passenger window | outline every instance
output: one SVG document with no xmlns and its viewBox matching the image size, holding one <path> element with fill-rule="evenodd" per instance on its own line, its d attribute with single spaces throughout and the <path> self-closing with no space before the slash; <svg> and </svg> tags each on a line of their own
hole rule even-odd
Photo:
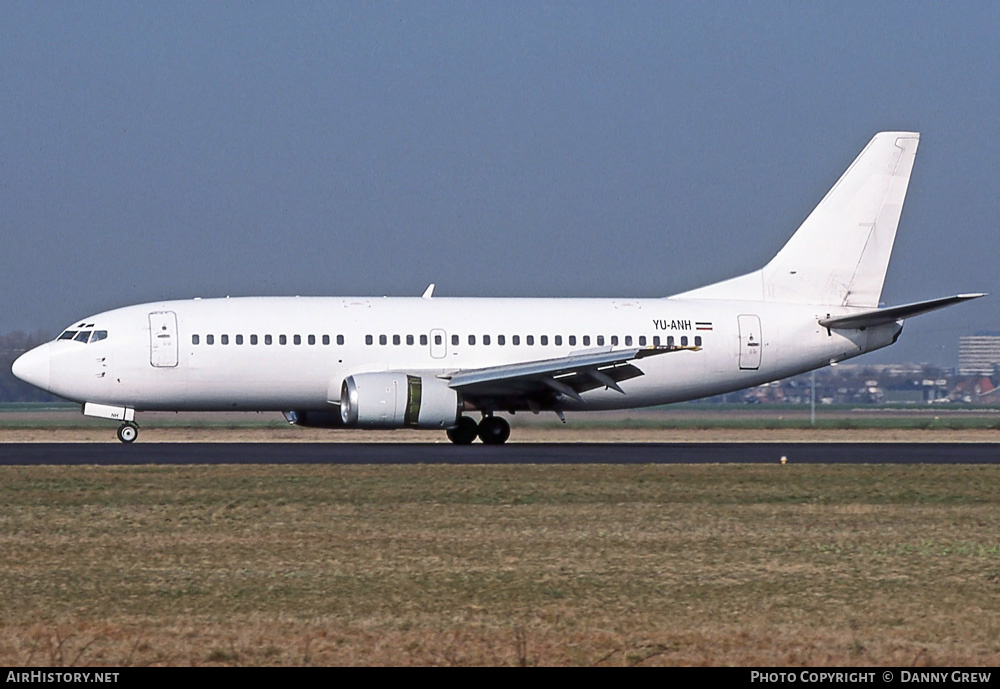
<svg viewBox="0 0 1000 689">
<path fill-rule="evenodd" d="M 562 345 L 562 339 L 563 339 L 561 335 L 557 335 L 555 336 L 554 337 L 554 343 L 557 347 Z"/>
<path fill-rule="evenodd" d="M 400 335 L 396 334 L 397 335 L 393 335 L 392 342 L 393 340 L 393 345 L 397 345 L 397 346 L 401 344 L 401 339 Z"/>
<path fill-rule="evenodd" d="M 484 335 L 482 339 L 483 339 L 483 344 L 486 345 L 490 345 L 491 343 L 491 339 L 490 335 Z"/>
<path fill-rule="evenodd" d="M 632 336 L 625 336 L 625 345 L 628 346 L 632 346 L 633 342 L 633 340 Z"/>
<path fill-rule="evenodd" d="M 682 346 L 688 346 L 689 341 L 687 336 L 682 336 L 680 341 Z"/>
<path fill-rule="evenodd" d="M 674 336 L 668 336 L 667 339 L 667 345 L 672 347 L 673 345 L 674 347 L 675 341 Z M 659 341 L 655 341 L 659 338 L 655 338 L 653 343 L 659 345 Z"/>
<path fill-rule="evenodd" d="M 605 342 L 605 340 L 604 336 L 597 336 L 596 340 L 596 344 L 599 346 L 603 346 Z"/>
<path fill-rule="evenodd" d="M 618 346 L 619 344 L 619 337 L 617 336 L 611 336 L 611 346 Z"/>
<path fill-rule="evenodd" d="M 697 336 L 694 338 L 694 342 L 695 346 L 699 346 L 699 348 L 702 344 L 702 338 L 701 336 Z"/>
<path fill-rule="evenodd" d="M 255 333 L 250 336 L 250 344 L 253 345 L 257 345 L 258 343 L 258 337 Z"/>
<path fill-rule="evenodd" d="M 302 339 L 301 341 L 301 336 L 297 334 L 293 336 L 293 344 L 296 345 L 301 345 Z"/>
<path fill-rule="evenodd" d="M 436 334 L 434 340 L 435 338 L 435 345 L 440 345 L 443 343 L 443 339 L 441 335 L 440 334 Z"/>
<path fill-rule="evenodd" d="M 647 342 L 647 340 L 646 336 L 639 336 L 639 345 L 642 346 L 646 346 Z"/>
<path fill-rule="evenodd" d="M 533 335 L 529 335 L 527 336 L 526 337 L 526 343 L 529 347 L 530 346 L 534 345 L 534 337 Z"/>
<path fill-rule="evenodd" d="M 337 344 L 339 345 L 343 345 L 345 341 L 345 339 L 343 335 L 338 335 L 337 338 Z"/>
<path fill-rule="evenodd" d="M 518 335 L 513 335 L 512 338 L 512 343 L 515 347 L 520 345 L 520 336 Z"/>
<path fill-rule="evenodd" d="M 370 335 L 366 335 L 365 340 L 366 344 L 368 345 L 372 345 L 373 343 L 373 336 L 369 334 Z"/>
<path fill-rule="evenodd" d="M 311 345 L 315 345 L 316 343 L 316 338 L 315 336 L 310 334 L 307 339 L 308 344 Z"/>
<path fill-rule="evenodd" d="M 458 345 L 460 340 L 458 335 L 452 335 L 451 339 L 451 343 L 453 346 Z"/>
<path fill-rule="evenodd" d="M 406 335 L 406 344 L 409 345 L 414 345 L 415 343 L 415 339 L 413 335 Z"/>
<path fill-rule="evenodd" d="M 388 341 L 387 335 L 383 334 L 379 336 L 379 344 L 381 345 L 385 345 L 389 342 Z"/>
<path fill-rule="evenodd" d="M 577 342 L 577 337 L 572 335 L 568 337 L 568 341 L 570 346 L 576 346 Z"/>
<path fill-rule="evenodd" d="M 280 335 L 279 336 L 279 344 L 282 345 L 286 345 L 287 343 L 287 339 L 286 335 L 282 334 Z"/>
<path fill-rule="evenodd" d="M 228 335 L 225 334 L 220 336 L 220 341 L 222 345 L 228 345 L 229 343 L 229 339 Z"/>
<path fill-rule="evenodd" d="M 206 335 L 206 344 L 209 345 L 213 345 L 214 343 L 214 335 L 209 334 L 211 335 Z"/>
<path fill-rule="evenodd" d="M 591 342 L 590 341 L 591 337 L 586 335 L 582 337 L 582 344 L 585 346 L 589 346 Z"/>
<path fill-rule="evenodd" d="M 422 333 L 419 337 L 419 344 L 423 346 L 427 345 L 429 341 L 427 335 L 423 334 Z"/>
<path fill-rule="evenodd" d="M 505 337 L 504 335 L 498 335 L 497 338 L 497 344 L 500 346 L 504 346 L 506 342 Z"/>
<path fill-rule="evenodd" d="M 476 339 L 474 335 L 469 335 L 468 338 L 468 344 L 471 345 L 475 345 L 476 343 Z"/>
<path fill-rule="evenodd" d="M 235 336 L 235 341 L 237 345 L 243 345 L 244 343 L 244 336 L 241 334 L 239 334 Z"/>
<path fill-rule="evenodd" d="M 195 345 L 199 345 L 200 339 L 198 334 L 193 334 L 192 337 L 192 344 Z"/>
<path fill-rule="evenodd" d="M 544 346 L 548 345 L 548 337 L 547 335 L 543 335 L 541 336 L 540 337 L 540 344 Z"/>
<path fill-rule="evenodd" d="M 273 341 L 272 336 L 273 335 L 267 334 L 264 337 L 264 344 L 267 345 L 271 345 Z"/>
</svg>

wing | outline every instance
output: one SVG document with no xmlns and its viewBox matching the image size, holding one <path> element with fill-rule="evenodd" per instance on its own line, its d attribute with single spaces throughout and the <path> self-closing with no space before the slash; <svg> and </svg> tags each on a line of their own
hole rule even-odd
<svg viewBox="0 0 1000 689">
<path fill-rule="evenodd" d="M 621 349 L 590 350 L 565 357 L 476 369 L 459 371 L 450 376 L 449 386 L 459 392 L 465 400 L 481 410 L 537 410 L 557 408 L 561 399 L 565 397 L 582 402 L 581 393 L 601 387 L 609 388 L 625 395 L 618 383 L 643 375 L 643 371 L 634 363 L 646 358 L 677 351 L 695 350 L 699 347 L 652 346 Z"/>
</svg>

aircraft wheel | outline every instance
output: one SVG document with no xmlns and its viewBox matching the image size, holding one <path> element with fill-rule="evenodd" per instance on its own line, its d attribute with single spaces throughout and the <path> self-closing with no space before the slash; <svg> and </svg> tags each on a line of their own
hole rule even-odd
<svg viewBox="0 0 1000 689">
<path fill-rule="evenodd" d="M 474 441 L 478 434 L 478 425 L 474 419 L 466 416 L 459 417 L 456 427 L 447 429 L 446 433 L 449 439 L 453 444 L 460 445 L 465 445 L 470 444 Z"/>
<path fill-rule="evenodd" d="M 507 421 L 500 417 L 490 416 L 482 419 L 478 426 L 478 435 L 484 444 L 495 445 L 503 444 L 508 440 L 511 430 Z"/>
<path fill-rule="evenodd" d="M 120 441 L 127 444 L 134 442 L 138 435 L 138 427 L 133 424 L 127 423 L 121 425 L 117 430 L 117 436 Z"/>
</svg>

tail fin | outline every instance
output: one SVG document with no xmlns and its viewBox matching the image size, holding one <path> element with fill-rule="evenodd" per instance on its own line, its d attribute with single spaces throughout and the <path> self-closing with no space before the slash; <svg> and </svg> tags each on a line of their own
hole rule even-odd
<svg viewBox="0 0 1000 689">
<path fill-rule="evenodd" d="M 883 132 L 876 135 L 775 257 L 760 271 L 679 295 L 686 298 L 759 299 L 767 301 L 874 307 L 878 305 L 919 140 L 919 134 L 908 132 Z"/>
</svg>

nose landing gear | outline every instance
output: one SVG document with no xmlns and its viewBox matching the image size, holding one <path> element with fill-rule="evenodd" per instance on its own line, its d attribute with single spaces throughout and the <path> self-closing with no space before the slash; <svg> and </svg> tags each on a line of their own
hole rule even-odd
<svg viewBox="0 0 1000 689">
<path fill-rule="evenodd" d="M 128 444 L 134 442 L 138 435 L 138 426 L 134 421 L 135 409 L 130 407 L 88 402 L 82 406 L 82 411 L 85 416 L 118 420 L 122 422 L 117 431 L 117 436 L 120 442 Z"/>
</svg>

